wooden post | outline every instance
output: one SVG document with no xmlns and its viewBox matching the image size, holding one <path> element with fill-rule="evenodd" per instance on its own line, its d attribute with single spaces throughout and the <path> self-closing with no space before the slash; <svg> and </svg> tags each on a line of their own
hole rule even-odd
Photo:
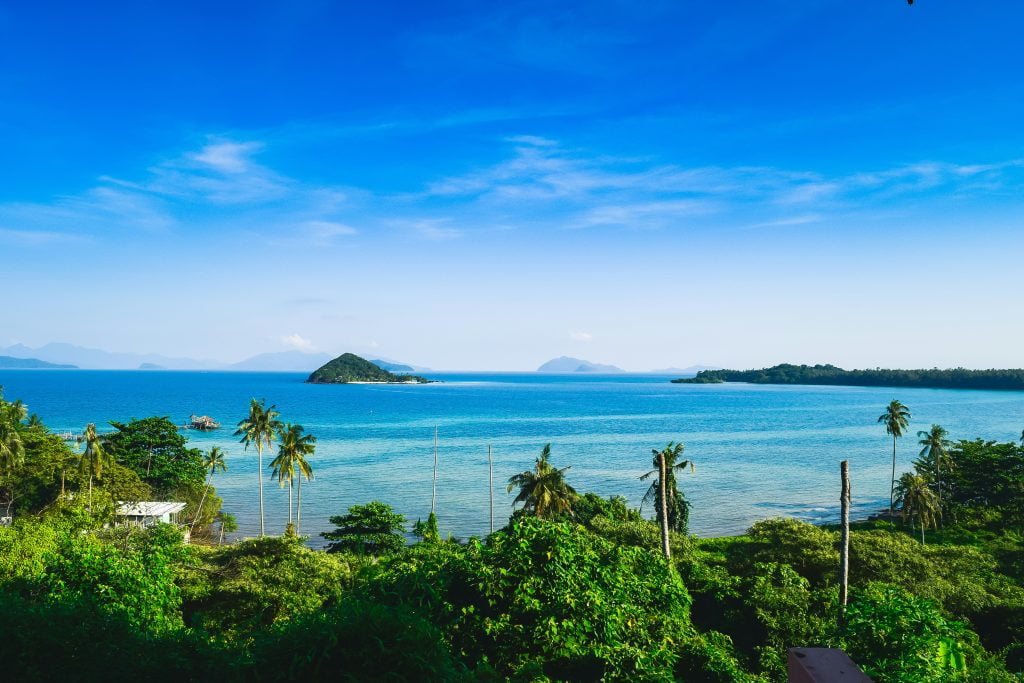
<svg viewBox="0 0 1024 683">
<path fill-rule="evenodd" d="M 838 621 L 840 628 L 844 623 L 848 594 L 849 566 L 849 510 L 851 497 L 848 461 L 844 460 L 840 462 L 841 478 L 841 528 L 840 551 L 840 571 L 839 581 L 840 585 Z"/>
<path fill-rule="evenodd" d="M 438 462 L 438 429 L 435 424 L 434 445 L 434 459 L 433 468 L 432 487 L 431 510 L 431 514 L 433 514 L 435 510 L 436 488 L 437 460 Z"/>
<path fill-rule="evenodd" d="M 488 457 L 489 479 L 489 505 L 490 527 L 490 533 L 494 533 L 493 502 L 493 479 L 492 456 L 492 452 L 491 445 L 488 445 Z"/>
<path fill-rule="evenodd" d="M 660 499 L 661 521 L 662 545 L 663 554 L 667 560 L 671 560 L 671 553 L 669 537 L 669 525 L 667 511 L 666 480 L 667 476 L 665 456 L 664 450 L 659 453 L 659 479 Z"/>
</svg>

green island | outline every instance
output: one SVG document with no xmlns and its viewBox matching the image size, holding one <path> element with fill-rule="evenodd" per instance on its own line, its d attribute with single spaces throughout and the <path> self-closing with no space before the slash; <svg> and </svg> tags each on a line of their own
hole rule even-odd
<svg viewBox="0 0 1024 683">
<path fill-rule="evenodd" d="M 375 364 L 352 353 L 345 353 L 326 363 L 309 375 L 306 382 L 317 384 L 374 383 L 428 383 L 432 381 L 420 376 L 409 374 L 397 374 L 384 369 Z"/>
<path fill-rule="evenodd" d="M 1004 390 L 1024 390 L 1024 369 L 997 369 L 973 370 L 961 368 L 949 369 L 878 369 L 846 370 L 833 365 L 805 365 L 781 364 L 767 368 L 752 370 L 702 370 L 695 377 L 672 379 L 671 383 L 690 384 L 702 384 L 732 382 L 766 384 L 833 385 L 885 387 L 905 387 Z"/>
<path fill-rule="evenodd" d="M 508 479 L 507 489 L 517 494 L 511 519 L 483 539 L 442 537 L 444 509 L 411 525 L 383 501 L 367 501 L 331 516 L 326 550 L 311 549 L 302 535 L 302 483 L 312 478 L 317 439 L 297 424 L 284 423 L 275 407 L 253 399 L 234 432 L 257 465 L 288 490 L 288 526 L 272 535 L 231 542 L 235 519 L 223 510 L 213 484 L 227 466 L 221 449 L 193 450 L 165 416 L 86 427 L 79 451 L 16 401 L 0 400 L 0 598 L 0 660 L 7 680 L 328 681 L 694 681 L 764 683 L 786 680 L 787 647 L 840 647 L 877 683 L 934 681 L 1015 682 L 1024 670 L 1024 444 L 951 439 L 939 425 L 916 436 L 921 455 L 910 470 L 892 482 L 892 508 L 881 519 L 853 524 L 849 537 L 849 602 L 839 601 L 840 531 L 785 518 L 758 521 L 739 537 L 699 538 L 687 533 L 691 507 L 681 487 L 699 487 L 701 473 L 681 443 L 639 449 L 637 466 L 649 470 L 636 485 L 652 520 L 620 498 L 577 491 L 549 444 L 539 453 L 533 467 Z M 909 408 L 894 400 L 878 419 L 896 448 L 908 425 Z M 172 518 L 139 519 L 139 509 L 158 501 L 180 501 Z M 262 476 L 259 517 L 263 529 Z"/>
</svg>

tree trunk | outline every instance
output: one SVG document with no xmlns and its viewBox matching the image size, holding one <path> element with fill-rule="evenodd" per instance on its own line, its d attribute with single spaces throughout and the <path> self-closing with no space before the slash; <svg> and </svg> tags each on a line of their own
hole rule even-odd
<svg viewBox="0 0 1024 683">
<path fill-rule="evenodd" d="M 896 458 L 896 447 L 897 441 L 895 435 L 893 438 L 893 449 L 892 472 L 890 495 L 890 505 L 889 512 L 891 518 L 894 514 L 894 496 L 895 480 Z"/>
<path fill-rule="evenodd" d="M 209 489 L 212 478 L 212 473 L 208 476 L 199 505 L 194 516 L 192 524 L 191 523 L 189 534 L 194 533 L 194 528 L 200 514 L 201 514 L 207 493 Z"/>
<path fill-rule="evenodd" d="M 921 524 L 921 541 L 922 545 L 925 545 L 925 530 L 924 521 L 922 517 Z"/>
<path fill-rule="evenodd" d="M 221 545 L 223 544 L 224 536 L 224 525 L 222 521 L 220 528 L 219 543 L 217 544 Z"/>
<path fill-rule="evenodd" d="M 260 537 L 265 536 L 264 527 L 264 505 L 263 496 L 262 473 L 262 442 L 257 440 L 258 468 L 259 494 L 260 522 Z"/>
<path fill-rule="evenodd" d="M 941 528 L 943 521 L 942 498 L 942 493 L 941 489 L 942 485 L 941 474 L 941 455 L 936 458 L 937 478 L 937 498 L 939 513 L 939 525 Z"/>
<path fill-rule="evenodd" d="M 65 471 L 63 467 L 61 469 L 61 482 L 60 499 L 63 500 L 65 496 Z"/>
<path fill-rule="evenodd" d="M 294 486 L 293 481 L 289 478 L 289 487 L 288 491 L 289 495 L 288 504 L 288 524 L 292 526 L 293 520 L 293 492 Z"/>
<path fill-rule="evenodd" d="M 840 563 L 839 626 L 842 627 L 845 617 L 845 610 L 848 598 L 849 564 L 849 509 L 851 500 L 848 461 L 844 460 L 840 462 L 841 476 L 841 529 L 840 552 Z"/>
<path fill-rule="evenodd" d="M 492 457 L 491 446 L 488 444 L 488 456 L 489 478 L 489 506 L 490 528 L 490 533 L 493 534 L 494 530 L 493 507 L 493 480 Z"/>
<path fill-rule="evenodd" d="M 298 537 L 300 528 L 301 520 L 301 481 L 302 477 L 301 472 L 298 480 L 298 484 L 296 506 L 296 523 L 295 528 L 296 534 Z"/>
<path fill-rule="evenodd" d="M 659 453 L 659 477 L 662 547 L 663 554 L 667 560 L 671 560 L 671 555 L 667 509 L 666 482 L 666 465 L 664 452 Z"/>
<path fill-rule="evenodd" d="M 92 515 L 93 513 L 93 476 L 90 472 L 89 483 L 89 514 Z"/>
</svg>

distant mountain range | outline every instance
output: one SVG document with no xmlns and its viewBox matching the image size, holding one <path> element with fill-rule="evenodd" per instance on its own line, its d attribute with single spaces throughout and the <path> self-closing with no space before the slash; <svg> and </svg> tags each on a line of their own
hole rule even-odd
<svg viewBox="0 0 1024 683">
<path fill-rule="evenodd" d="M 581 359 L 563 356 L 551 360 L 541 365 L 536 372 L 557 373 L 620 373 L 624 372 L 621 368 L 611 365 L 599 364 Z"/>
<path fill-rule="evenodd" d="M 0 369 L 75 369 L 76 365 L 51 363 L 34 358 L 21 358 L 9 356 L 0 356 Z"/>
<path fill-rule="evenodd" d="M 38 348 L 31 348 L 21 344 L 16 344 L 6 348 L 0 348 L 0 354 L 25 359 L 33 358 L 56 364 L 69 364 L 88 369 L 137 369 L 143 364 L 159 366 L 172 369 L 217 369 L 223 365 L 212 361 L 203 361 L 187 358 L 166 357 L 158 354 L 145 354 L 114 352 L 77 346 L 66 343 L 50 343 Z"/>
<path fill-rule="evenodd" d="M 144 354 L 125 352 L 114 352 L 78 346 L 66 343 L 50 343 L 37 348 L 31 348 L 19 343 L 6 348 L 0 347 L 0 368 L 49 368 L 58 367 L 94 369 L 141 370 L 218 370 L 284 372 L 311 372 L 334 358 L 330 353 L 309 353 L 296 350 L 262 353 L 236 363 L 229 363 L 180 357 L 169 357 L 158 354 Z M 391 360 L 379 359 L 372 362 L 385 369 L 394 372 L 406 372 L 423 371 L 428 369 Z"/>
</svg>

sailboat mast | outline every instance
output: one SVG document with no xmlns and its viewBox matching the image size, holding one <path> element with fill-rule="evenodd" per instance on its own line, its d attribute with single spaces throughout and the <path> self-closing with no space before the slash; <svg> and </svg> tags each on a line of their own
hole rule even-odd
<svg viewBox="0 0 1024 683">
<path fill-rule="evenodd" d="M 432 486 L 431 509 L 431 513 L 433 514 L 435 509 L 436 491 L 436 478 L 437 470 L 438 448 L 438 429 L 435 424 L 434 443 L 434 458 L 433 471 Z"/>
<path fill-rule="evenodd" d="M 494 533 L 493 502 L 493 478 L 492 457 L 491 446 L 489 443 L 488 448 L 488 457 L 489 479 L 489 502 L 490 524 L 490 533 Z"/>
</svg>

